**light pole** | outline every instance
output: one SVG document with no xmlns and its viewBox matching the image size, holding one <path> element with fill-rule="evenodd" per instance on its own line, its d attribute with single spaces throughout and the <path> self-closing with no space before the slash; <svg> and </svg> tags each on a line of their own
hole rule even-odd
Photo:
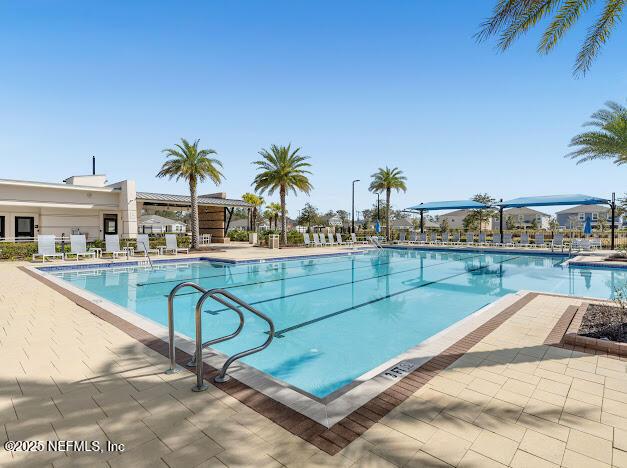
<svg viewBox="0 0 627 468">
<path fill-rule="evenodd" d="M 358 179 L 352 181 L 352 226 L 351 233 L 355 233 L 355 217 L 354 219 L 355 211 L 354 193 L 355 191 L 355 183 L 361 181 Z"/>
</svg>

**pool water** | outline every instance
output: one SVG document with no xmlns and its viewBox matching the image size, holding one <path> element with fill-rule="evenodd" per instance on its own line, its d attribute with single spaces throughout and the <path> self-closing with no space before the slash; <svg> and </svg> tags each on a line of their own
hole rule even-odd
<svg viewBox="0 0 627 468">
<path fill-rule="evenodd" d="M 529 290 L 610 299 L 615 289 L 627 284 L 627 270 L 571 267 L 561 265 L 566 257 L 560 256 L 385 249 L 361 254 L 262 263 L 232 264 L 204 261 L 163 264 L 153 270 L 140 268 L 61 271 L 53 273 L 75 286 L 91 292 L 167 327 L 167 296 L 173 287 L 183 281 L 193 281 L 205 288 L 225 288 L 271 317 L 276 327 L 275 339 L 265 351 L 242 359 L 248 364 L 317 397 L 323 397 L 351 382 L 356 378 L 409 349 L 502 296 L 522 290 Z M 236 328 L 239 320 L 234 312 L 208 299 L 203 310 L 203 341 L 228 334 Z M 266 339 L 267 323 L 246 312 L 246 327 L 237 338 L 215 346 L 220 351 L 229 355 L 260 344 Z M 175 300 L 175 329 L 188 337 L 194 337 L 194 306 L 200 294 L 185 288 Z"/>
</svg>

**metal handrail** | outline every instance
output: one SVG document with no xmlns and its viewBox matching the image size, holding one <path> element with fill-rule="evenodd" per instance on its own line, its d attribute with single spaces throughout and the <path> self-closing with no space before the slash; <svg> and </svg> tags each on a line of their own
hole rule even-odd
<svg viewBox="0 0 627 468">
<path fill-rule="evenodd" d="M 169 339 L 170 368 L 166 371 L 168 375 L 179 371 L 176 366 L 174 335 L 174 325 L 173 302 L 177 292 L 184 287 L 191 287 L 203 293 L 196 304 L 195 311 L 196 338 L 194 356 L 189 365 L 196 365 L 197 385 L 191 389 L 198 392 L 208 389 L 203 380 L 203 367 L 202 350 L 208 346 L 234 338 L 242 331 L 245 321 L 244 316 L 237 306 L 231 304 L 219 296 L 223 296 L 243 308 L 266 321 L 269 326 L 269 336 L 262 345 L 237 353 L 227 359 L 219 373 L 213 380 L 220 383 L 228 381 L 229 377 L 226 373 L 233 362 L 244 357 L 261 351 L 268 347 L 274 337 L 275 328 L 272 320 L 267 316 L 250 305 L 223 289 L 219 288 L 207 290 L 192 282 L 183 282 L 173 288 L 168 297 L 168 317 Z M 233 333 L 202 343 L 202 306 L 208 297 L 237 313 L 240 319 L 239 325 Z"/>
<path fill-rule="evenodd" d="M 151 270 L 152 268 L 153 270 L 153 264 L 151 260 L 149 252 L 148 253 L 149 246 L 147 246 L 145 242 L 141 242 L 141 243 L 144 247 L 144 252 L 149 262 Z"/>
</svg>

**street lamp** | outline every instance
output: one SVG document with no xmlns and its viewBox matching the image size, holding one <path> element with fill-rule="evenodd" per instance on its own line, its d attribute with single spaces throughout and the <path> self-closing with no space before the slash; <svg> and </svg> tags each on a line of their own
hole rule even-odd
<svg viewBox="0 0 627 468">
<path fill-rule="evenodd" d="M 352 181 L 352 227 L 351 232 L 354 233 L 355 231 L 355 217 L 354 219 L 355 211 L 355 200 L 354 202 L 355 196 L 354 197 L 355 189 L 355 183 L 361 181 L 358 179 Z"/>
</svg>

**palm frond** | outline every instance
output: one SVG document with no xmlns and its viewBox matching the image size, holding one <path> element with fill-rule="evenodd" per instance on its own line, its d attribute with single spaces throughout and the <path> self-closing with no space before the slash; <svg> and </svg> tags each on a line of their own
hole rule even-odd
<svg viewBox="0 0 627 468">
<path fill-rule="evenodd" d="M 559 9 L 555 17 L 544 33 L 538 48 L 539 52 L 544 53 L 548 53 L 580 17 L 582 13 L 588 10 L 596 0 L 567 0 Z"/>
<path fill-rule="evenodd" d="M 576 75 L 585 75 L 590 68 L 601 47 L 608 39 L 616 22 L 620 20 L 621 14 L 625 4 L 625 0 L 607 0 L 606 4 L 601 15 L 595 24 L 589 30 L 583 45 L 577 56 L 574 70 Z"/>
</svg>

